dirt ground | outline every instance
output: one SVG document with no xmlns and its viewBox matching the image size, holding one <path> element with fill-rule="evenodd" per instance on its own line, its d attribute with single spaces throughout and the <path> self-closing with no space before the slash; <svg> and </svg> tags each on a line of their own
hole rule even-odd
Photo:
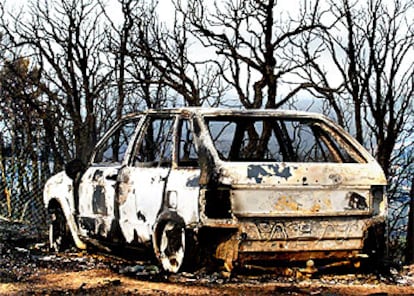
<svg viewBox="0 0 414 296">
<path fill-rule="evenodd" d="M 349 270 L 344 270 L 313 275 L 313 278 L 277 275 L 273 272 L 256 272 L 240 270 L 227 279 L 220 272 L 201 270 L 195 273 L 182 273 L 175 275 L 164 274 L 152 261 L 144 257 L 139 258 L 132 253 L 115 255 L 92 252 L 79 252 L 75 251 L 56 254 L 48 253 L 44 233 L 33 233 L 28 226 L 0 222 L 0 295 L 208 295 L 364 295 L 414 295 L 414 266 L 388 268 L 380 273 L 364 274 Z M 130 259 L 133 254 L 135 260 Z"/>
</svg>

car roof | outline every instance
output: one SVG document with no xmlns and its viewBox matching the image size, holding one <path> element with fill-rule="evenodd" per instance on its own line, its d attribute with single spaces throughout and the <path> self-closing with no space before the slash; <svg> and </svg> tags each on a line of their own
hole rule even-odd
<svg viewBox="0 0 414 296">
<path fill-rule="evenodd" d="M 192 115 L 205 116 L 218 116 L 216 115 L 225 116 L 239 115 L 248 116 L 273 116 L 280 117 L 303 118 L 308 118 L 319 119 L 325 121 L 333 121 L 321 114 L 305 111 L 290 110 L 276 109 L 240 109 L 201 107 L 179 107 L 177 108 L 149 109 L 141 112 L 132 113 L 125 116 L 128 117 L 134 117 L 138 115 L 149 114 L 184 114 L 188 116 Z"/>
<path fill-rule="evenodd" d="M 277 117 L 287 119 L 309 119 L 323 122 L 344 136 L 349 142 L 362 151 L 365 151 L 362 145 L 354 138 L 350 135 L 338 124 L 333 120 L 323 114 L 305 111 L 277 109 L 242 109 L 199 107 L 179 107 L 177 108 L 149 109 L 141 112 L 132 113 L 125 116 L 124 119 L 138 117 L 148 114 L 169 115 L 184 115 L 187 117 L 197 116 L 201 117 L 218 116 L 252 116 Z M 374 159 L 371 154 L 363 152 L 365 158 L 374 161 Z"/>
</svg>

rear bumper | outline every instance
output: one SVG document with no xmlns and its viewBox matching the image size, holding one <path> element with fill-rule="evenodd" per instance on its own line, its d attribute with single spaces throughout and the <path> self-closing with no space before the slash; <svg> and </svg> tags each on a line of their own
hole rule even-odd
<svg viewBox="0 0 414 296">
<path fill-rule="evenodd" d="M 265 252 L 274 251 L 278 252 L 315 250 L 316 251 L 341 250 L 349 250 L 362 249 L 364 236 L 367 230 L 373 223 L 373 219 L 357 217 L 341 217 L 339 218 L 327 218 L 270 220 L 260 220 L 262 219 L 243 221 L 239 221 L 239 230 L 241 239 L 240 250 L 252 251 L 256 250 Z"/>
<path fill-rule="evenodd" d="M 250 252 L 250 253 L 265 252 L 308 252 L 310 251 L 315 252 L 346 251 L 361 250 L 363 247 L 363 242 L 362 238 L 353 238 L 351 239 L 340 239 L 336 240 L 332 239 L 307 240 L 291 240 L 255 241 L 242 241 L 239 246 L 239 253 Z"/>
<path fill-rule="evenodd" d="M 264 261 L 271 260 L 280 261 L 305 261 L 310 259 L 345 260 L 359 257 L 364 251 L 369 229 L 384 224 L 384 218 L 379 216 L 372 218 L 358 216 L 354 217 L 341 217 L 302 219 L 246 219 L 235 221 L 226 220 L 226 223 L 221 223 L 217 220 L 213 221 L 205 221 L 204 226 L 210 229 L 209 242 L 215 241 L 216 257 L 223 260 L 229 265 L 235 261 L 242 263 L 259 260 Z M 226 234 L 219 237 L 214 235 L 214 233 Z"/>
</svg>

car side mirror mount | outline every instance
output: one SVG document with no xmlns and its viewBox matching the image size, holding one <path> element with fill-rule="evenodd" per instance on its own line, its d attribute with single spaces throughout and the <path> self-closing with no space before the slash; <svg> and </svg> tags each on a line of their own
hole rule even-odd
<svg viewBox="0 0 414 296">
<path fill-rule="evenodd" d="M 83 162 L 79 159 L 75 159 L 70 161 L 65 165 L 65 171 L 68 176 L 73 180 L 75 180 L 77 176 L 85 171 L 85 166 Z"/>
</svg>

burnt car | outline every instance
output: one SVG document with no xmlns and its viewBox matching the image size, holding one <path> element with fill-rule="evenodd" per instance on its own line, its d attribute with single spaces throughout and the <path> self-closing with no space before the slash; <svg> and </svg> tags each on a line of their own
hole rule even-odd
<svg viewBox="0 0 414 296">
<path fill-rule="evenodd" d="M 97 144 L 87 165 L 75 160 L 68 164 L 65 171 L 51 177 L 44 187 L 44 202 L 50 214 L 50 247 L 59 251 L 74 243 L 78 248 L 85 249 L 90 244 L 98 244 L 110 248 L 117 246 L 145 247 L 152 250 L 164 270 L 177 273 L 187 263 L 196 263 L 196 254 L 210 255 L 230 272 L 236 264 L 280 262 L 351 262 L 356 265 L 365 257 L 377 260 L 384 245 L 384 226 L 387 210 L 385 192 L 386 178 L 377 161 L 353 138 L 335 123 L 323 115 L 305 112 L 270 110 L 236 110 L 205 108 L 178 108 L 165 110 L 152 110 L 128 115 L 114 125 Z"/>
</svg>

